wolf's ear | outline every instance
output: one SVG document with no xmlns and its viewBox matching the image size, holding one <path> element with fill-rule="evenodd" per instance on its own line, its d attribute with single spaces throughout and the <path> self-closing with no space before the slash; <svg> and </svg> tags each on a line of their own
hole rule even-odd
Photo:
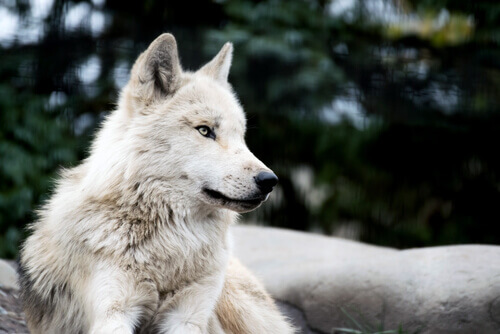
<svg viewBox="0 0 500 334">
<path fill-rule="evenodd" d="M 150 45 L 147 50 L 140 55 L 133 67 L 130 81 L 132 90 L 131 91 L 137 103 L 148 105 L 157 100 L 172 94 L 179 88 L 182 71 L 179 60 L 176 41 L 173 35 L 165 33 L 154 40 Z"/>
<path fill-rule="evenodd" d="M 232 60 L 233 46 L 231 42 L 227 42 L 222 48 L 216 56 L 208 63 L 202 67 L 199 71 L 215 79 L 221 83 L 226 85 Z"/>
</svg>

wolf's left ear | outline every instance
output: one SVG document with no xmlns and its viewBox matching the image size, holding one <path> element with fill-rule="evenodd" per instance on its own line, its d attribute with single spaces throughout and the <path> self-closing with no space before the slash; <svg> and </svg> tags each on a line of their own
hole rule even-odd
<svg viewBox="0 0 500 334">
<path fill-rule="evenodd" d="M 229 72 L 231 65 L 232 60 L 233 46 L 231 42 L 227 42 L 222 48 L 216 56 L 208 63 L 198 71 L 213 78 L 223 84 L 227 84 Z"/>
</svg>

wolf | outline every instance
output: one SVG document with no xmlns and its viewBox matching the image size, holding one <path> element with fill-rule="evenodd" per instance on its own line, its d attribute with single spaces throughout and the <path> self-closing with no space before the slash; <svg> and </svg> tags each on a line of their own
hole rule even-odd
<svg viewBox="0 0 500 334">
<path fill-rule="evenodd" d="M 233 50 L 232 44 L 226 43 L 213 59 L 195 73 L 181 69 L 175 38 L 170 34 L 161 34 L 138 58 L 132 68 L 129 81 L 121 92 L 116 110 L 107 117 L 93 142 L 89 157 L 76 167 L 63 171 L 52 196 L 41 209 L 20 252 L 19 281 L 27 323 L 31 333 L 131 333 L 217 333 L 295 333 L 294 328 L 280 312 L 259 281 L 231 255 L 231 237 L 228 229 L 240 213 L 254 210 L 266 200 L 278 180 L 275 174 L 250 152 L 244 141 L 246 122 L 243 111 L 228 80 Z"/>
</svg>

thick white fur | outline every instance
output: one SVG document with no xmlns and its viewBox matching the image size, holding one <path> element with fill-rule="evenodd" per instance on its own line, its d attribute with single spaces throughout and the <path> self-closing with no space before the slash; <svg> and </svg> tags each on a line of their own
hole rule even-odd
<svg viewBox="0 0 500 334">
<path fill-rule="evenodd" d="M 183 72 L 178 61 L 176 42 L 172 35 L 163 34 L 139 57 L 132 70 L 130 81 L 122 92 L 118 107 L 106 120 L 93 143 L 90 156 L 80 165 L 64 172 L 52 197 L 41 211 L 21 252 L 20 267 L 20 280 L 27 322 L 32 333 L 234 333 L 292 333 L 293 329 L 284 319 L 258 281 L 231 256 L 231 242 L 227 227 L 237 219 L 235 212 L 249 211 L 257 206 L 215 200 L 202 191 L 206 188 L 213 189 L 232 199 L 252 199 L 258 191 L 253 176 L 269 169 L 248 150 L 244 141 L 245 125 L 244 113 L 227 81 L 232 55 L 232 46 L 228 43 L 212 61 L 195 73 Z M 195 128 L 202 125 L 214 128 L 215 140 L 204 136 Z"/>
</svg>

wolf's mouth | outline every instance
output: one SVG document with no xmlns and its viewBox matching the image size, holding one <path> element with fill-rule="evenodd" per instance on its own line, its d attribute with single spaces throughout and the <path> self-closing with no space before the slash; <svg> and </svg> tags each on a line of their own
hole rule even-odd
<svg viewBox="0 0 500 334">
<path fill-rule="evenodd" d="M 251 209 L 255 208 L 259 205 L 265 200 L 267 196 L 257 196 L 249 198 L 240 199 L 236 199 L 230 198 L 226 196 L 220 192 L 207 188 L 203 188 L 203 192 L 210 198 L 216 201 L 223 206 L 238 206 L 247 209 Z"/>
</svg>

